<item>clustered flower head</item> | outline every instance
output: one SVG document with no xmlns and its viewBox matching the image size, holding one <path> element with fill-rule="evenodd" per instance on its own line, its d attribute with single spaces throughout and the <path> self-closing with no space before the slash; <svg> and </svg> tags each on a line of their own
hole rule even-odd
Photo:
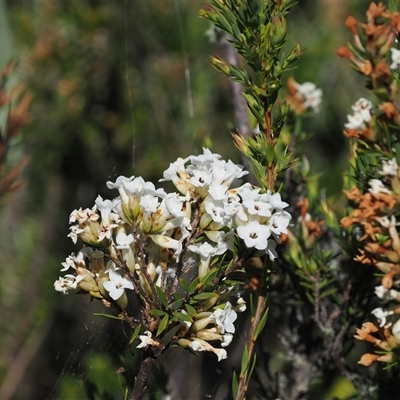
<svg viewBox="0 0 400 400">
<path fill-rule="evenodd" d="M 382 101 L 379 108 L 387 119 L 394 119 L 398 124 L 400 120 L 400 114 L 397 104 L 398 83 L 395 75 L 400 64 L 400 52 L 396 47 L 396 35 L 400 27 L 399 13 L 387 10 L 383 3 L 376 4 L 372 1 L 367 12 L 367 23 L 362 23 L 351 16 L 346 20 L 346 25 L 353 34 L 354 45 L 341 47 L 336 51 L 339 56 L 349 59 L 357 71 L 368 78 L 367 87 L 371 89 Z M 363 137 L 375 142 L 376 136 L 368 123 L 373 121 L 366 120 L 359 111 L 354 114 L 346 125 L 347 130 L 346 135 L 350 137 Z"/>
<path fill-rule="evenodd" d="M 400 239 L 397 228 L 399 224 L 395 214 L 400 202 L 400 171 L 395 158 L 382 160 L 380 169 L 376 172 L 381 175 L 382 179 L 370 179 L 366 192 L 362 193 L 357 187 L 345 192 L 347 196 L 356 206 L 349 216 L 343 218 L 341 222 L 343 227 L 357 226 L 361 228 L 363 234 L 359 236 L 361 247 L 355 259 L 362 264 L 375 266 L 382 275 L 381 284 L 375 288 L 375 294 L 378 298 L 381 305 L 370 312 L 378 323 L 369 322 L 364 324 L 362 328 L 357 330 L 356 338 L 370 342 L 386 352 L 384 355 L 365 354 L 358 363 L 368 366 L 375 361 L 394 362 L 393 349 L 400 347 L 400 320 L 396 320 L 396 315 L 400 313 Z M 386 338 L 382 341 L 378 336 Z"/>
<path fill-rule="evenodd" d="M 355 129 L 355 130 L 359 129 L 361 130 L 366 129 L 366 124 L 370 122 L 372 114 L 372 103 L 368 100 L 364 98 L 360 98 L 352 107 L 355 114 L 347 116 L 349 122 L 345 124 L 345 127 L 349 129 Z"/>
<path fill-rule="evenodd" d="M 118 190 L 119 196 L 110 201 L 99 196 L 92 208 L 75 210 L 70 215 L 70 237 L 75 244 L 79 240 L 85 244 L 79 252 L 68 257 L 61 271 L 73 271 L 55 281 L 55 289 L 65 294 L 72 290 L 79 290 L 103 301 L 105 305 L 118 307 L 122 310 L 127 310 L 133 295 L 142 302 L 144 311 L 142 324 L 146 332 L 141 338 L 141 347 L 151 344 L 169 324 L 184 323 L 178 344 L 196 351 L 216 351 L 213 347 L 204 343 L 215 339 L 227 344 L 233 332 L 236 313 L 229 300 L 236 292 L 236 286 L 229 283 L 229 274 L 240 268 L 240 257 L 257 257 L 265 254 L 272 260 L 278 257 L 275 248 L 281 234 L 286 233 L 291 217 L 284 209 L 289 205 L 282 201 L 279 193 L 264 192 L 248 183 L 240 185 L 240 178 L 247 174 L 241 166 L 222 160 L 220 156 L 204 149 L 203 154 L 176 160 L 164 173 L 162 181 L 171 181 L 179 192 L 170 193 L 139 177 L 120 177 L 114 182 L 107 182 L 108 188 Z M 173 308 L 170 304 L 177 304 L 184 291 L 195 299 L 185 309 L 183 301 Z M 162 316 L 169 322 L 160 329 L 160 320 Z M 220 349 L 217 354 L 219 359 L 226 358 Z M 212 278 L 219 284 L 209 287 Z M 233 249 L 239 255 L 233 260 Z"/>
<path fill-rule="evenodd" d="M 287 99 L 292 109 L 298 114 L 302 114 L 309 110 L 311 110 L 316 113 L 319 112 L 322 101 L 322 89 L 317 88 L 315 84 L 311 82 L 307 82 L 300 84 L 295 81 L 293 77 L 290 77 L 287 82 L 288 90 Z"/>
</svg>

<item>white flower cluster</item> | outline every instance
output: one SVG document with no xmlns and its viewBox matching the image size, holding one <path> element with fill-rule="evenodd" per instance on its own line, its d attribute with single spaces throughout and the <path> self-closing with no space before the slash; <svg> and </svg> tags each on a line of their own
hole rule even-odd
<svg viewBox="0 0 400 400">
<path fill-rule="evenodd" d="M 61 271 L 74 270 L 75 274 L 68 274 L 55 281 L 55 289 L 65 294 L 70 290 L 83 290 L 98 298 L 117 302 L 121 308 L 125 308 L 128 301 L 125 290 L 136 290 L 139 285 L 138 292 L 154 296 L 154 286 L 159 286 L 164 290 L 180 278 L 182 262 L 181 256 L 183 252 L 197 267 L 199 281 L 207 274 L 214 258 L 233 249 L 234 238 L 248 254 L 255 255 L 267 254 L 271 260 L 277 257 L 275 249 L 277 238 L 286 231 L 292 216 L 283 209 L 289 205 L 282 201 L 279 193 L 263 192 L 247 183 L 238 187 L 239 179 L 248 173 L 241 166 L 221 160 L 220 156 L 204 149 L 203 154 L 176 160 L 164 173 L 162 181 L 171 181 L 180 193 L 168 193 L 139 177 L 120 177 L 114 182 L 107 182 L 108 188 L 119 190 L 119 196 L 112 200 L 103 200 L 99 195 L 93 208 L 73 211 L 70 217 L 70 236 L 74 243 L 79 239 L 87 245 L 79 252 L 68 257 Z M 218 335 L 231 331 L 233 325 L 218 325 L 224 317 L 215 315 Z"/>
<path fill-rule="evenodd" d="M 231 249 L 233 235 L 235 234 L 243 240 L 248 248 L 254 248 L 268 254 L 271 260 L 277 257 L 275 252 L 276 240 L 282 233 L 286 233 L 291 217 L 289 213 L 283 210 L 289 205 L 282 201 L 279 193 L 260 193 L 260 188 L 255 188 L 247 183 L 239 187 L 231 188 L 238 179 L 247 173 L 242 167 L 234 164 L 230 161 L 226 162 L 220 159 L 219 155 L 213 154 L 205 148 L 202 156 L 191 156 L 185 159 L 179 159 L 164 172 L 164 180 L 170 180 L 183 195 L 199 202 L 201 214 L 200 225 L 210 241 L 216 243 L 215 247 L 206 242 L 192 247 L 189 249 L 205 258 L 224 253 L 227 249 Z M 191 163 L 185 168 L 187 162 Z"/>
<path fill-rule="evenodd" d="M 395 48 L 392 48 L 390 49 L 391 53 L 391 62 L 390 69 L 397 69 L 400 64 L 400 50 L 399 50 Z"/>
<path fill-rule="evenodd" d="M 365 129 L 367 123 L 371 120 L 372 112 L 372 103 L 368 100 L 364 98 L 361 98 L 351 107 L 355 114 L 347 116 L 349 122 L 344 125 L 347 129 Z"/>
<path fill-rule="evenodd" d="M 315 113 L 319 112 L 322 101 L 322 89 L 316 87 L 315 83 L 309 82 L 304 82 L 302 85 L 294 81 L 293 84 L 297 90 L 296 96 L 302 98 L 304 109 L 311 108 Z"/>
</svg>

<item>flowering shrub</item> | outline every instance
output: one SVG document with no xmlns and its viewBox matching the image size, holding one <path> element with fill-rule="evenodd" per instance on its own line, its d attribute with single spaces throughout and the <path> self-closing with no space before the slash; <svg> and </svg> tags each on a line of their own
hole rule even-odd
<svg viewBox="0 0 400 400">
<path fill-rule="evenodd" d="M 241 178 L 248 173 L 240 166 L 223 160 L 205 148 L 202 155 L 179 159 L 170 165 L 161 181 L 171 181 L 179 192 L 168 193 L 139 177 L 119 177 L 115 183 L 107 182 L 108 188 L 118 190 L 120 195 L 112 200 L 103 200 L 99 195 L 93 208 L 73 211 L 70 217 L 71 226 L 69 235 L 75 244 L 80 239 L 85 246 L 76 254 L 69 256 L 63 264 L 62 272 L 74 270 L 55 281 L 55 289 L 65 294 L 72 290 L 78 290 L 103 301 L 105 306 L 119 309 L 121 318 L 128 322 L 137 335 L 142 327 L 146 333 L 139 336 L 140 342 L 138 348 L 154 347 L 162 350 L 174 344 L 197 351 L 212 351 L 221 360 L 227 358 L 226 350 L 213 347 L 209 342 L 220 341 L 222 347 L 228 346 L 235 332 L 236 311 L 245 311 L 246 305 L 240 294 L 240 285 L 247 278 L 232 276 L 243 269 L 244 260 L 266 254 L 273 261 L 277 256 L 275 248 L 281 234 L 286 233 L 291 217 L 284 209 L 289 205 L 282 201 L 279 193 L 264 192 L 246 183 L 238 187 Z M 165 334 L 179 325 L 178 330 L 172 339 L 162 342 Z M 236 306 L 230 304 L 233 298 Z M 141 303 L 140 310 L 135 309 Z"/>
</svg>

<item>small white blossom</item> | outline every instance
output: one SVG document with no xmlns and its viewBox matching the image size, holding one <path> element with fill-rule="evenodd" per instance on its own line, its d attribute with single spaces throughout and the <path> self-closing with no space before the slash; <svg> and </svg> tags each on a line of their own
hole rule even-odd
<svg viewBox="0 0 400 400">
<path fill-rule="evenodd" d="M 64 293 L 62 294 L 67 294 L 69 289 L 70 290 L 76 290 L 77 288 L 78 283 L 84 279 L 84 277 L 80 275 L 76 276 L 71 274 L 68 274 L 63 277 L 60 277 L 56 282 L 55 280 L 54 286 L 55 290 Z"/>
<path fill-rule="evenodd" d="M 390 49 L 391 53 L 391 58 L 392 62 L 390 66 L 390 69 L 397 69 L 400 64 L 400 50 L 399 50 L 395 48 L 392 48 Z"/>
<path fill-rule="evenodd" d="M 398 171 L 398 166 L 397 162 L 395 158 L 394 158 L 390 160 L 383 160 L 382 163 L 382 171 L 379 171 L 380 174 L 386 176 L 396 176 Z"/>
<path fill-rule="evenodd" d="M 360 98 L 352 107 L 355 114 L 347 116 L 349 122 L 344 125 L 347 129 L 365 129 L 366 127 L 365 123 L 370 122 L 372 115 L 372 103 L 368 100 L 364 98 Z"/>
<path fill-rule="evenodd" d="M 246 302 L 242 297 L 239 297 L 237 301 L 236 311 L 237 310 L 239 312 L 243 312 L 245 311 L 247 307 Z"/>
<path fill-rule="evenodd" d="M 223 347 L 227 347 L 232 342 L 233 338 L 233 334 L 229 333 L 224 333 L 226 334 L 222 335 L 222 339 L 221 346 Z"/>
<path fill-rule="evenodd" d="M 146 348 L 149 346 L 154 346 L 158 347 L 160 344 L 160 343 L 152 339 L 152 334 L 150 331 L 146 331 L 145 330 L 144 335 L 139 335 L 140 342 L 138 346 L 135 347 L 138 348 Z"/>
<path fill-rule="evenodd" d="M 343 126 L 348 129 L 365 129 L 366 125 L 365 126 L 365 122 L 361 114 L 355 114 L 353 115 L 347 115 L 348 121 L 350 121 Z"/>
<path fill-rule="evenodd" d="M 301 84 L 294 82 L 294 84 L 298 92 L 296 93 L 303 98 L 305 108 L 311 108 L 315 113 L 319 112 L 320 106 L 322 102 L 322 90 L 316 87 L 315 83 L 309 82 L 305 82 Z"/>
<path fill-rule="evenodd" d="M 388 289 L 381 285 L 375 287 L 375 293 L 377 296 L 379 298 L 385 301 L 388 301 L 393 300 L 398 298 L 399 292 L 393 289 Z"/>
<path fill-rule="evenodd" d="M 385 311 L 380 307 L 378 308 L 376 308 L 370 312 L 380 321 L 379 327 L 384 327 L 386 324 L 386 318 L 389 316 L 394 314 L 394 311 L 388 310 L 389 311 Z"/>
<path fill-rule="evenodd" d="M 225 332 L 230 333 L 234 333 L 235 331 L 234 321 L 237 319 L 237 313 L 233 310 L 230 302 L 227 302 L 224 310 L 218 308 L 213 312 L 213 316 L 216 324 L 219 328 L 221 333 L 224 334 Z"/>
<path fill-rule="evenodd" d="M 395 338 L 400 342 L 400 320 L 399 320 L 395 322 L 392 327 L 392 333 Z"/>
<path fill-rule="evenodd" d="M 377 179 L 372 179 L 367 183 L 370 185 L 369 192 L 374 195 L 383 194 L 391 194 L 392 192 L 384 186 L 383 182 L 381 180 Z"/>
<path fill-rule="evenodd" d="M 371 101 L 368 100 L 364 98 L 360 98 L 352 107 L 353 111 L 357 114 L 361 116 L 365 122 L 369 122 L 371 119 L 372 105 Z"/>
<path fill-rule="evenodd" d="M 272 232 L 278 236 L 283 233 L 287 233 L 287 228 L 291 219 L 291 215 L 288 212 L 284 211 L 280 211 L 273 214 L 269 221 L 269 225 L 268 225 L 271 231 Z"/>
<path fill-rule="evenodd" d="M 75 245 L 77 243 L 78 235 L 84 232 L 84 229 L 80 228 L 76 225 L 69 227 L 70 231 L 70 232 L 67 236 L 68 238 L 69 236 Z"/>
<path fill-rule="evenodd" d="M 218 361 L 220 361 L 227 358 L 227 352 L 223 349 L 219 349 L 212 346 L 207 342 L 201 339 L 196 339 L 192 341 L 191 341 L 188 347 L 195 351 L 208 351 L 212 352 L 217 355 L 218 359 Z"/>
<path fill-rule="evenodd" d="M 110 297 L 114 300 L 118 299 L 124 294 L 124 289 L 128 289 L 132 290 L 134 289 L 133 284 L 129 279 L 123 277 L 119 274 L 112 270 L 108 271 L 110 281 L 103 282 L 104 287 L 109 293 Z"/>
<path fill-rule="evenodd" d="M 241 225 L 237 227 L 237 232 L 240 238 L 244 240 L 245 243 L 248 248 L 252 248 L 254 247 L 259 250 L 265 250 L 268 246 L 268 239 L 271 235 L 271 231 L 269 227 L 265 225 L 260 224 L 258 220 L 252 220 L 245 225 Z"/>
<path fill-rule="evenodd" d="M 194 340 L 189 343 L 189 348 L 190 348 L 195 351 L 206 351 L 206 350 L 202 343 L 198 340 Z"/>
</svg>

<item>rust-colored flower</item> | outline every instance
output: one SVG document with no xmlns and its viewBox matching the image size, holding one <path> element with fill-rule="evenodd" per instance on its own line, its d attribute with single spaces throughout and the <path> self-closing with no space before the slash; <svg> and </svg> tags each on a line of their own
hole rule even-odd
<svg viewBox="0 0 400 400">
<path fill-rule="evenodd" d="M 392 118 L 399 114 L 398 113 L 393 103 L 389 102 L 384 102 L 379 105 L 379 109 L 381 109 L 385 114 L 387 118 Z"/>
<path fill-rule="evenodd" d="M 369 22 L 375 22 L 376 19 L 384 13 L 385 9 L 385 7 L 381 1 L 379 4 L 372 2 L 371 3 L 366 13 L 367 17 Z"/>
<path fill-rule="evenodd" d="M 375 354 L 367 353 L 366 354 L 365 353 L 357 363 L 367 367 L 371 365 L 373 365 L 371 364 L 379 359 L 379 356 Z"/>
</svg>

